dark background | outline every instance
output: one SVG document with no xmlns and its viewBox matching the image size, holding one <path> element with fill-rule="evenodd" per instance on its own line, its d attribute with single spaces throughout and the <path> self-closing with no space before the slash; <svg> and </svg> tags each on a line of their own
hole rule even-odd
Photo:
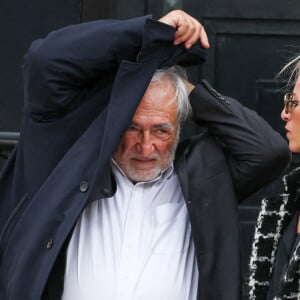
<svg viewBox="0 0 300 300">
<path fill-rule="evenodd" d="M 247 106 L 255 110 L 265 118 L 275 130 L 284 135 L 283 123 L 280 119 L 280 112 L 282 108 L 282 97 L 286 89 L 285 84 L 275 78 L 277 73 L 290 58 L 300 53 L 300 0 L 225 0 L 108 0 L 54 0 L 32 1 L 1 0 L 0 5 L 1 18 L 0 35 L 1 46 L 0 91 L 0 169 L 17 140 L 21 120 L 23 100 L 22 84 L 22 70 L 23 56 L 32 40 L 42 37 L 50 31 L 67 25 L 102 18 L 113 18 L 124 19 L 151 13 L 154 18 L 158 18 L 168 11 L 176 8 L 183 9 L 198 19 L 204 24 L 209 35 L 211 46 L 206 64 L 201 67 L 193 67 L 188 70 L 192 81 L 196 82 L 203 77 L 207 78 L 219 92 L 236 98 Z M 244 273 L 246 277 L 253 229 L 260 201 L 263 196 L 276 192 L 277 186 L 275 182 L 252 196 L 239 206 L 240 222 L 240 228 L 242 235 L 243 261 Z M 184 136 L 196 133 L 201 130 L 189 122 L 184 129 Z M 294 154 L 292 163 L 298 164 L 299 158 Z"/>
</svg>

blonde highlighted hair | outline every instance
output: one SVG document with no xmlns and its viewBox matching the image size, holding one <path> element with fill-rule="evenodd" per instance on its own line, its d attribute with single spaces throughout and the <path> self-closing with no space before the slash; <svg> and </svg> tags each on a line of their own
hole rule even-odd
<svg viewBox="0 0 300 300">
<path fill-rule="evenodd" d="M 282 68 L 278 74 L 278 76 L 283 76 L 286 74 L 288 74 L 288 78 L 287 85 L 288 87 L 293 86 L 294 86 L 300 74 L 300 55 L 298 55 L 292 59 Z"/>
</svg>

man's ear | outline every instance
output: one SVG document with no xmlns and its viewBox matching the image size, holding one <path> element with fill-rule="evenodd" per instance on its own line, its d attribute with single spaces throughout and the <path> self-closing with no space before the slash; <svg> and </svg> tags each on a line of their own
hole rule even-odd
<svg viewBox="0 0 300 300">
<path fill-rule="evenodd" d="M 187 80 L 185 79 L 183 79 L 185 86 L 188 94 L 189 96 L 191 92 L 195 87 L 195 85 L 194 85 Z"/>
</svg>

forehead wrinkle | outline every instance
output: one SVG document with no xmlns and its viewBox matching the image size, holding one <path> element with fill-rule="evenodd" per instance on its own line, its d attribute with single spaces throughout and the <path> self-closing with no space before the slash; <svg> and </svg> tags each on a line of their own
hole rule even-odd
<svg viewBox="0 0 300 300">
<path fill-rule="evenodd" d="M 172 99 L 174 99 L 175 89 L 173 88 L 171 83 L 165 80 L 161 80 L 163 81 L 151 83 L 146 91 L 144 96 L 142 100 L 138 106 L 132 121 L 136 123 L 142 124 L 146 121 L 148 126 L 151 126 L 160 124 L 169 123 L 173 126 L 177 121 L 177 114 L 178 106 L 177 102 Z"/>
<path fill-rule="evenodd" d="M 162 118 L 165 119 L 169 119 L 170 115 L 168 112 L 164 111 L 160 111 L 155 109 L 156 108 L 146 107 L 148 108 L 140 108 L 134 116 L 132 120 L 133 123 L 138 123 L 139 121 L 137 120 L 153 120 L 153 122 L 157 122 L 157 120 Z M 160 123 L 164 123 L 163 119 Z"/>
</svg>

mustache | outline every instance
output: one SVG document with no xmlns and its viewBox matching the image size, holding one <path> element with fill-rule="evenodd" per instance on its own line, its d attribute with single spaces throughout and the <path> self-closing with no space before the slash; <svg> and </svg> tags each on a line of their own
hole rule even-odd
<svg viewBox="0 0 300 300">
<path fill-rule="evenodd" d="M 130 155 L 129 159 L 138 159 L 143 160 L 156 159 L 156 160 L 160 158 L 159 154 L 157 153 L 153 153 L 147 156 L 142 155 L 138 154 L 134 155 Z"/>
</svg>

